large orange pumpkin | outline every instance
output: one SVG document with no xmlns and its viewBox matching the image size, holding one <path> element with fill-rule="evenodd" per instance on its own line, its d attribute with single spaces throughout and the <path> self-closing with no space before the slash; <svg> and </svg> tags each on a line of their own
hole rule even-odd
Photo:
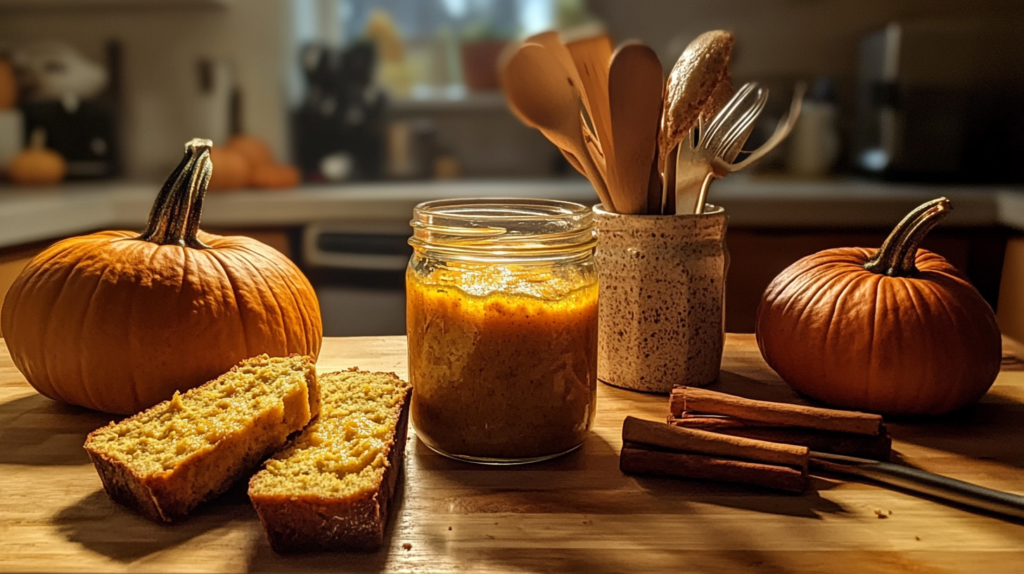
<svg viewBox="0 0 1024 574">
<path fill-rule="evenodd" d="M 887 414 L 910 415 L 939 415 L 976 402 L 991 386 L 1001 367 L 1001 336 L 992 310 L 966 278 L 941 256 L 917 247 L 925 235 L 952 207 L 947 199 L 941 198 L 918 207 L 899 224 L 880 249 L 847 248 L 827 250 L 801 259 L 778 275 L 765 291 L 758 310 L 756 326 L 757 342 L 766 361 L 793 389 L 830 405 Z"/>
<path fill-rule="evenodd" d="M 322 341 L 321 317 L 315 293 L 299 269 L 281 253 L 251 238 L 210 235 L 199 230 L 199 221 L 211 166 L 208 140 L 193 140 L 186 145 L 186 155 L 159 192 L 145 232 L 107 231 L 60 241 L 32 260 L 11 287 L 2 306 L 2 327 L 13 362 L 35 388 L 47 397 L 120 415 L 135 412 L 220 375 L 242 359 L 265 353 L 278 357 L 296 353 L 317 357 Z"/>
</svg>

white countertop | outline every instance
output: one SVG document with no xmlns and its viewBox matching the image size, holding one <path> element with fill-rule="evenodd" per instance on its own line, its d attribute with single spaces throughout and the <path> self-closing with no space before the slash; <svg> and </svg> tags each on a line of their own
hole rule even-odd
<svg viewBox="0 0 1024 574">
<path fill-rule="evenodd" d="M 1005 226 L 1024 231 L 1024 187 L 902 185 L 856 180 L 795 181 L 736 177 L 714 183 L 709 201 L 726 207 L 732 227 L 787 228 L 890 228 L 916 205 L 943 195 L 953 200 L 954 211 L 943 225 L 964 227 Z M 514 180 L 362 183 L 342 185 L 309 186 L 287 191 L 240 191 L 207 195 L 202 222 L 207 227 L 262 227 L 304 225 L 313 222 L 358 222 L 406 225 L 415 205 L 426 200 L 465 197 L 531 197 L 560 199 L 590 204 L 598 201 L 588 182 L 581 179 L 545 180 Z M 0 186 L 0 248 L 103 229 L 141 229 L 161 184 L 157 183 L 104 182 L 31 189 Z"/>
</svg>

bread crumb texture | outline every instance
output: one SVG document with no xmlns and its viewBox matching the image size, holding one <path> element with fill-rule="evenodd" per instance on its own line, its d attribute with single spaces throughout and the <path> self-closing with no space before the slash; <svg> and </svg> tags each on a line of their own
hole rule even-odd
<svg viewBox="0 0 1024 574">
<path fill-rule="evenodd" d="M 259 420 L 284 421 L 286 404 L 299 399 L 307 403 L 306 397 L 317 391 L 307 387 L 307 374 L 313 366 L 309 357 L 272 358 L 263 355 L 244 362 L 215 380 L 181 394 L 177 392 L 172 398 L 130 418 L 95 431 L 89 438 L 86 447 L 90 451 L 120 461 L 139 475 L 154 475 L 171 471 L 189 459 L 209 453 L 223 440 L 260 431 L 253 426 Z M 311 414 L 307 405 L 305 414 L 308 419 Z"/>
<path fill-rule="evenodd" d="M 400 413 L 399 405 L 408 393 L 409 385 L 390 373 L 373 373 L 358 371 L 344 371 L 320 376 L 321 398 L 320 414 L 293 443 L 272 458 L 250 483 L 250 495 L 263 496 L 316 497 L 328 499 L 351 498 L 378 488 L 388 464 L 387 456 Z"/>
</svg>

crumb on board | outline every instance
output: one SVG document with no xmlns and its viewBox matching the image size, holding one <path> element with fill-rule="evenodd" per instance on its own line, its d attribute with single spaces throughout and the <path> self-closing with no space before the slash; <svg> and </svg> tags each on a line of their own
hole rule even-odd
<svg viewBox="0 0 1024 574">
<path fill-rule="evenodd" d="M 892 514 L 890 510 L 887 515 L 883 510 L 879 509 L 874 509 L 875 516 L 879 519 L 884 519 L 888 518 L 888 516 Z"/>
<path fill-rule="evenodd" d="M 452 531 L 452 527 L 450 525 L 448 528 L 449 531 Z"/>
<path fill-rule="evenodd" d="M 918 536 L 914 536 L 915 540 L 919 541 L 922 539 Z"/>
<path fill-rule="evenodd" d="M 403 543 L 402 547 L 407 551 L 408 551 L 412 549 L 412 544 L 408 542 L 404 543 Z"/>
</svg>

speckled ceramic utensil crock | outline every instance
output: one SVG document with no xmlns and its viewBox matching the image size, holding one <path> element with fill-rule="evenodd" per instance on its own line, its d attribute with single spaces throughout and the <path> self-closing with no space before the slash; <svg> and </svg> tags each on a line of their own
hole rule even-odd
<svg viewBox="0 0 1024 574">
<path fill-rule="evenodd" d="M 728 218 L 723 208 L 708 204 L 703 215 L 626 215 L 607 212 L 599 205 L 593 208 L 598 236 L 596 251 L 600 286 L 598 356 L 598 378 L 608 384 L 638 391 L 666 393 L 676 385 L 703 386 L 714 382 L 719 375 L 724 339 L 725 283 L 729 260 L 725 239 Z"/>
</svg>

